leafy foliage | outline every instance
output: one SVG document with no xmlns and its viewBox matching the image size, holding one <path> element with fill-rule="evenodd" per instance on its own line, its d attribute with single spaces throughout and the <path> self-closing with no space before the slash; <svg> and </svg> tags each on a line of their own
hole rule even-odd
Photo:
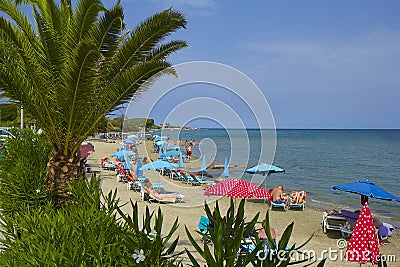
<svg viewBox="0 0 400 267">
<path fill-rule="evenodd" d="M 288 245 L 293 228 L 293 222 L 287 227 L 278 243 L 273 240 L 270 232 L 269 217 L 269 211 L 266 215 L 266 222 L 264 229 L 268 239 L 261 242 L 257 234 L 254 229 L 260 214 L 258 212 L 250 222 L 245 222 L 244 213 L 244 208 L 245 200 L 242 199 L 237 210 L 236 216 L 233 200 L 231 200 L 230 206 L 225 216 L 222 217 L 217 201 L 213 213 L 207 204 L 205 204 L 205 211 L 210 223 L 205 234 L 199 231 L 195 231 L 202 236 L 202 246 L 197 243 L 186 227 L 186 232 L 190 241 L 202 258 L 204 258 L 208 266 L 247 266 L 251 263 L 254 266 L 285 266 L 303 263 L 312 260 L 305 254 L 304 259 L 294 262 L 290 258 L 291 252 L 295 252 L 301 254 L 299 250 L 307 244 L 311 240 L 312 236 L 303 244 L 297 247 L 295 244 L 290 247 Z M 251 251 L 245 252 L 241 251 L 241 245 L 249 236 L 253 236 L 254 245 Z M 192 254 L 187 250 L 185 250 L 194 266 L 200 266 Z M 317 265 L 321 267 L 325 264 L 325 259 Z M 211 242 L 214 247 L 213 252 L 210 248 Z M 315 263 L 314 261 L 305 266 L 308 266 Z M 284 253 L 277 253 L 279 251 Z"/>
<path fill-rule="evenodd" d="M 48 161 L 51 150 L 51 145 L 44 136 L 35 134 L 26 129 L 24 130 L 14 130 L 12 132 L 15 138 L 10 138 L 6 141 L 2 150 L 2 159 L 0 162 L 0 213 L 4 216 L 12 216 L 27 207 L 27 208 L 41 206 L 48 200 L 48 194 L 44 182 L 46 175 L 46 165 Z"/>
<path fill-rule="evenodd" d="M 79 0 L 74 7 L 70 0 L 28 1 L 16 1 L 26 4 L 23 10 L 14 0 L 0 0 L 0 10 L 5 16 L 0 16 L 0 87 L 4 92 L 3 96 L 22 103 L 26 111 L 32 115 L 47 136 L 55 151 L 62 151 L 67 156 L 73 156 L 87 136 L 91 134 L 105 115 L 118 109 L 148 87 L 155 78 L 165 74 L 174 74 L 170 63 L 166 60 L 169 55 L 187 46 L 186 41 L 176 40 L 165 40 L 170 34 L 186 26 L 186 19 L 182 13 L 169 9 L 156 14 L 145 20 L 130 32 L 125 29 L 123 9 L 119 1 L 108 10 L 100 0 Z M 28 18 L 29 13 L 33 13 L 33 21 Z"/>
<path fill-rule="evenodd" d="M 89 182 L 77 181 L 71 189 L 71 193 L 75 203 L 68 203 L 62 209 L 56 210 L 52 208 L 51 203 L 35 208 L 26 208 L 18 215 L 18 221 L 10 218 L 4 218 L 3 229 L 2 233 L 5 238 L 1 240 L 4 250 L 0 255 L 0 266 L 177 266 L 175 251 L 177 239 L 167 248 L 167 244 L 177 227 L 177 221 L 165 237 L 161 236 L 163 223 L 161 212 L 155 217 L 147 210 L 143 218 L 143 229 L 139 229 L 138 222 L 139 218 L 138 207 L 132 203 L 133 212 L 132 217 L 124 215 L 119 206 L 119 202 L 116 197 L 117 191 L 111 192 L 104 197 L 99 189 L 99 179 L 92 177 Z M 139 261 L 136 254 L 140 254 Z"/>
<path fill-rule="evenodd" d="M 244 239 L 249 236 L 258 220 L 258 213 L 249 223 L 245 223 L 244 212 L 244 199 L 240 203 L 236 215 L 233 200 L 231 200 L 231 204 L 225 216 L 223 218 L 217 201 L 214 211 L 212 212 L 207 204 L 205 204 L 205 211 L 212 227 L 209 226 L 206 233 L 197 232 L 202 235 L 203 244 L 202 248 L 194 239 L 187 228 L 185 229 L 190 241 L 197 251 L 205 260 L 208 266 L 247 266 L 255 256 L 257 251 L 261 249 L 262 245 L 258 244 L 252 253 L 239 253 L 241 244 Z M 192 254 L 187 249 L 186 251 L 194 267 L 195 266 L 200 266 Z M 211 241 L 214 248 L 212 253 L 210 249 L 210 245 L 208 241 Z"/>
</svg>

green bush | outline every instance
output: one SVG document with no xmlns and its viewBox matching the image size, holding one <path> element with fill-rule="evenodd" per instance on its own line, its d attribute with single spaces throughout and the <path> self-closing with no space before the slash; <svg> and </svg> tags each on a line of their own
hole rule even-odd
<svg viewBox="0 0 400 267">
<path fill-rule="evenodd" d="M 177 256 L 181 253 L 175 253 L 178 238 L 171 242 L 171 238 L 178 226 L 177 220 L 164 237 L 162 229 L 163 219 L 160 209 L 156 215 L 146 209 L 140 229 L 138 205 L 132 203 L 132 215 L 126 215 L 121 211 L 117 197 L 117 192 L 111 192 L 105 197 L 99 188 L 99 180 L 95 177 L 85 181 L 75 182 L 69 189 L 70 202 L 61 209 L 55 209 L 45 187 L 46 165 L 51 151 L 51 147 L 45 137 L 26 131 L 15 131 L 15 138 L 7 141 L 2 151 L 3 157 L 0 163 L 0 218 L 2 238 L 0 240 L 0 266 L 178 266 Z"/>
<path fill-rule="evenodd" d="M 4 249 L 0 255 L 0 266 L 175 266 L 180 264 L 176 260 L 177 256 L 174 252 L 178 239 L 174 240 L 167 248 L 167 243 L 178 226 L 177 220 L 166 236 L 162 237 L 162 225 L 163 221 L 160 209 L 157 217 L 147 209 L 143 219 L 143 228 L 139 229 L 139 215 L 137 205 L 132 203 L 133 215 L 129 216 L 124 215 L 119 206 L 115 191 L 110 193 L 106 196 L 102 195 L 99 189 L 99 180 L 93 177 L 90 181 L 76 182 L 71 189 L 71 198 L 73 202 L 69 203 L 62 209 L 54 209 L 50 201 L 45 205 L 35 208 L 30 207 L 19 213 L 17 223 L 11 218 L 6 218 L 3 224 L 3 231 L 4 239 L 0 241 Z"/>
<path fill-rule="evenodd" d="M 48 198 L 45 183 L 47 163 L 51 152 L 51 145 L 44 136 L 35 134 L 27 130 L 13 130 L 14 138 L 9 138 L 5 143 L 2 149 L 2 159 L 0 162 L 0 211 L 3 216 L 13 216 L 25 207 L 37 207 L 45 204 Z"/>
</svg>

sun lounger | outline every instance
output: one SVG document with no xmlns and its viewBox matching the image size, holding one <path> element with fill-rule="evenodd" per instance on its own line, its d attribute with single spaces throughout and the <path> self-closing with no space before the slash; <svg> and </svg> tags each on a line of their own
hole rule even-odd
<svg viewBox="0 0 400 267">
<path fill-rule="evenodd" d="M 350 237 L 354 229 L 356 223 L 359 216 L 359 213 L 353 212 L 346 210 L 342 210 L 341 212 L 342 216 L 346 219 L 346 222 L 341 229 L 342 236 L 345 237 Z"/>
<path fill-rule="evenodd" d="M 342 227 L 346 224 L 346 218 L 339 213 L 338 212 L 336 213 L 329 214 L 325 212 L 324 213 L 322 219 L 322 228 L 324 233 L 326 233 L 329 231 L 341 231 Z"/>
<path fill-rule="evenodd" d="M 289 202 L 289 209 L 297 208 L 300 209 L 304 210 L 306 205 L 306 193 L 307 192 L 303 191 L 303 198 L 298 202 L 292 202 L 295 200 L 290 199 Z"/>
<path fill-rule="evenodd" d="M 102 169 L 109 170 L 115 170 L 116 168 L 115 164 L 113 162 L 109 161 L 105 162 L 103 162 L 102 165 Z"/>
<path fill-rule="evenodd" d="M 192 173 L 190 173 L 190 175 L 193 179 L 194 182 L 202 186 L 207 187 L 214 184 L 216 183 L 212 180 L 207 179 L 203 178 L 201 178 L 198 176 Z"/>
<path fill-rule="evenodd" d="M 177 198 L 177 194 L 159 194 L 154 190 L 152 190 L 148 192 L 149 198 L 149 202 L 152 203 L 152 201 L 156 201 L 162 203 L 175 203 Z"/>
<path fill-rule="evenodd" d="M 288 207 L 288 203 L 287 201 L 277 202 L 271 201 L 270 204 L 270 209 L 273 210 L 275 208 L 283 208 L 284 211 L 287 211 L 289 206 Z"/>
<path fill-rule="evenodd" d="M 199 221 L 198 223 L 198 227 L 201 233 L 202 232 L 204 233 L 207 232 L 207 227 L 209 226 L 210 222 L 210 221 L 207 217 L 203 216 L 201 216 Z"/>
<path fill-rule="evenodd" d="M 284 211 L 287 211 L 288 209 L 288 205 L 287 201 L 277 202 L 272 201 L 272 191 L 273 189 L 268 190 L 267 199 L 269 203 L 270 209 L 273 210 L 275 208 L 283 208 Z"/>
</svg>

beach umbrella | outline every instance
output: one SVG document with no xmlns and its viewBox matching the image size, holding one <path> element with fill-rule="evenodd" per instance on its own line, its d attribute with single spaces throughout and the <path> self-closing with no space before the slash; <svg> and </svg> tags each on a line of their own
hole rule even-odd
<svg viewBox="0 0 400 267">
<path fill-rule="evenodd" d="M 185 149 L 185 147 L 184 146 L 180 146 L 169 143 L 165 143 L 163 147 L 168 150 L 181 150 L 181 151 Z"/>
<path fill-rule="evenodd" d="M 246 173 L 255 174 L 259 174 L 265 176 L 269 176 L 272 173 L 284 173 L 285 171 L 285 170 L 276 166 L 268 164 L 264 163 L 266 164 L 260 164 L 252 167 L 244 171 L 248 172 Z M 264 183 L 264 187 L 266 190 L 266 177 L 265 177 L 263 181 Z"/>
<path fill-rule="evenodd" d="M 165 157 L 163 154 L 163 149 L 161 148 L 159 148 L 158 157 L 158 159 L 164 159 Z"/>
<path fill-rule="evenodd" d="M 373 183 L 367 180 L 362 180 L 357 182 L 335 186 L 332 187 L 333 190 L 338 190 L 353 193 L 360 194 L 361 196 L 361 204 L 364 205 L 364 203 L 368 202 L 368 198 L 370 197 L 378 199 L 389 200 L 389 201 L 394 200 L 400 202 L 400 198 L 395 196 L 381 188 L 377 186 Z"/>
<path fill-rule="evenodd" d="M 142 167 L 139 169 L 143 171 L 146 170 L 158 170 L 166 168 L 169 169 L 176 169 L 177 167 L 177 166 L 166 161 L 162 161 L 158 160 L 157 161 L 151 162 L 142 166 Z"/>
<path fill-rule="evenodd" d="M 127 157 L 127 153 L 126 152 L 128 151 L 125 151 L 124 156 L 124 162 L 123 169 L 126 170 L 131 170 L 132 165 L 128 156 Z"/>
<path fill-rule="evenodd" d="M 268 198 L 268 191 L 261 187 L 253 183 L 243 180 L 230 178 L 226 180 L 221 181 L 211 186 L 205 191 L 204 195 L 207 196 L 215 195 L 220 196 L 225 196 L 233 198 L 243 198 L 247 199 L 252 198 Z"/>
<path fill-rule="evenodd" d="M 122 148 L 121 150 L 117 149 L 117 151 L 111 155 L 110 156 L 110 157 L 114 157 L 119 159 L 122 163 L 124 161 L 125 153 L 124 155 L 124 151 Z"/>
<path fill-rule="evenodd" d="M 224 178 L 227 178 L 229 175 L 229 168 L 227 158 L 225 158 L 224 163 Z"/>
<path fill-rule="evenodd" d="M 170 151 L 164 153 L 164 156 L 169 157 L 170 157 L 173 156 L 171 157 L 180 156 L 185 157 L 186 155 L 182 152 L 174 150 L 170 150 Z"/>
<path fill-rule="evenodd" d="M 202 177 L 203 179 L 203 174 L 207 172 L 206 159 L 205 155 L 203 155 L 201 169 L 198 171 L 202 173 Z"/>
<path fill-rule="evenodd" d="M 136 140 L 132 138 L 126 138 L 128 139 L 124 139 L 123 142 L 125 144 L 135 144 L 136 142 Z"/>
<path fill-rule="evenodd" d="M 158 141 L 156 142 L 155 143 L 156 147 L 160 147 L 159 148 L 163 147 L 167 145 L 167 142 L 165 141 Z"/>
<path fill-rule="evenodd" d="M 129 150 L 124 150 L 124 152 L 127 157 L 131 157 L 137 154 L 136 152 Z"/>
<path fill-rule="evenodd" d="M 374 264 L 378 263 L 380 252 L 378 244 L 378 240 L 375 229 L 373 220 L 370 209 L 367 202 L 365 203 L 362 209 L 355 226 L 346 251 L 345 257 L 348 261 L 361 263 L 360 265 L 364 263 L 370 262 Z"/>
<path fill-rule="evenodd" d="M 137 161 L 136 172 L 137 177 L 139 177 L 143 175 L 143 171 L 139 169 L 142 167 L 142 161 L 141 157 L 138 157 Z"/>
<path fill-rule="evenodd" d="M 182 155 L 179 155 L 178 168 L 184 168 L 184 165 Z"/>
<path fill-rule="evenodd" d="M 261 164 L 252 167 L 246 170 L 247 173 L 254 174 L 268 175 L 272 173 L 281 173 L 285 172 L 285 170 L 276 166 L 268 164 Z"/>
</svg>

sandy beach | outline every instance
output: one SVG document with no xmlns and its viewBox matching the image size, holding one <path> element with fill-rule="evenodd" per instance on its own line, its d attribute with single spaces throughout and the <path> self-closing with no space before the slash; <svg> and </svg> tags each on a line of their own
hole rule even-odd
<svg viewBox="0 0 400 267">
<path fill-rule="evenodd" d="M 167 191 L 179 192 L 185 196 L 182 203 L 172 204 L 161 204 L 145 202 L 140 200 L 140 193 L 127 190 L 127 185 L 121 182 L 116 182 L 115 171 L 101 170 L 100 159 L 108 156 L 115 152 L 117 148 L 121 147 L 121 140 L 115 143 L 95 142 L 94 140 L 95 152 L 89 156 L 87 163 L 92 167 L 93 171 L 100 171 L 102 180 L 102 188 L 104 193 L 117 189 L 121 204 L 131 201 L 138 203 L 139 209 L 144 212 L 146 205 L 154 212 L 160 207 L 164 216 L 164 230 L 168 230 L 174 221 L 176 217 L 179 217 L 179 227 L 176 233 L 180 239 L 177 251 L 180 251 L 186 248 L 193 252 L 194 249 L 187 238 L 184 227 L 185 225 L 200 242 L 200 238 L 195 232 L 200 216 L 205 214 L 203 207 L 205 200 L 212 207 L 218 198 L 221 209 L 225 211 L 229 204 L 229 199 L 225 197 L 221 198 L 217 197 L 204 197 L 204 188 L 197 186 L 192 186 L 160 176 L 156 171 L 145 171 L 144 174 L 153 182 L 159 182 L 164 184 Z M 303 250 L 311 250 L 315 251 L 317 259 L 328 258 L 325 266 L 358 266 L 358 263 L 341 262 L 341 256 L 344 255 L 345 250 L 338 249 L 337 243 L 341 236 L 335 233 L 323 234 L 321 226 L 321 218 L 323 210 L 307 207 L 304 211 L 290 210 L 286 212 L 277 210 L 270 211 L 270 223 L 276 230 L 278 241 L 284 230 L 290 223 L 294 221 L 294 228 L 289 245 L 294 243 L 299 244 L 303 243 L 313 234 L 315 235 Z M 264 218 L 269 206 L 261 201 L 256 201 L 248 200 L 245 206 L 246 217 L 249 221 L 256 214 L 260 211 L 260 221 Z M 388 242 L 385 246 L 380 247 L 382 255 L 395 255 L 396 260 L 400 262 L 400 241 L 398 229 L 394 236 L 389 237 Z M 138 152 L 141 157 L 147 156 L 155 159 L 157 154 L 151 152 L 151 142 L 147 141 L 138 146 Z M 185 162 L 185 169 L 194 171 L 199 169 L 201 164 L 200 160 L 195 160 L 190 162 Z M 328 253 L 329 249 L 333 255 L 338 257 L 338 261 L 330 260 Z M 130 205 L 126 205 L 121 209 L 128 214 L 131 213 Z M 184 253 L 183 256 L 183 262 L 185 266 L 190 262 Z M 388 266 L 399 266 L 395 263 L 388 263 Z M 199 256 L 199 263 L 203 262 Z M 372 266 L 367 263 L 365 266 Z"/>
</svg>

